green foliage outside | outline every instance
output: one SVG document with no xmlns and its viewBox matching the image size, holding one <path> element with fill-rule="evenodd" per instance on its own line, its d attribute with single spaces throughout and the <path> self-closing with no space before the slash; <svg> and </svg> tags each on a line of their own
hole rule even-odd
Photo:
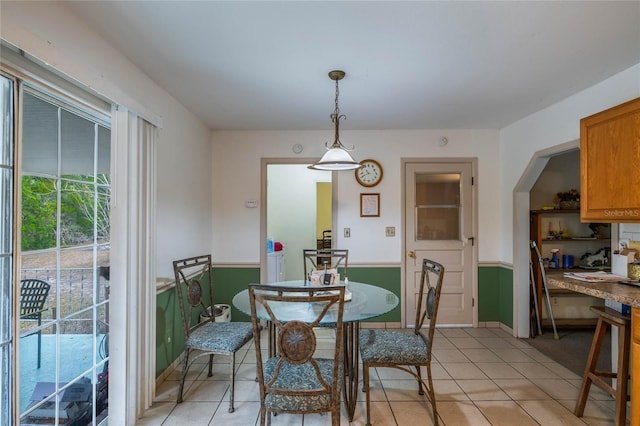
<svg viewBox="0 0 640 426">
<path fill-rule="evenodd" d="M 110 182 L 107 175 L 98 175 L 96 180 L 97 186 L 85 176 L 67 176 L 63 179 L 58 180 L 50 178 L 30 176 L 22 176 L 22 251 L 30 251 L 56 247 L 56 236 L 60 234 L 60 246 L 65 247 L 85 244 L 93 242 L 95 225 L 97 241 L 109 241 L 110 187 Z M 60 187 L 60 229 L 57 229 L 57 211 L 58 187 Z"/>
<path fill-rule="evenodd" d="M 56 221 L 57 197 L 53 179 L 30 176 L 23 176 L 22 181 L 22 251 L 28 251 L 55 247 L 56 235 Z"/>
</svg>

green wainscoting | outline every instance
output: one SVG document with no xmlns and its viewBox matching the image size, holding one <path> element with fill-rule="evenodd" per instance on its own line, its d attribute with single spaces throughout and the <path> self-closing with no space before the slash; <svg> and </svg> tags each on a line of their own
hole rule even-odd
<svg viewBox="0 0 640 426">
<path fill-rule="evenodd" d="M 512 270 L 508 268 L 500 266 L 483 266 L 478 268 L 478 322 L 499 322 L 513 328 L 513 277 Z"/>
<path fill-rule="evenodd" d="M 478 268 L 478 313 L 480 322 L 499 322 L 511 327 L 513 326 L 513 280 L 511 269 L 499 266 L 483 266 Z M 179 308 L 174 287 L 157 294 L 156 363 L 156 376 L 160 375 L 184 351 L 184 335 L 181 324 Z M 231 304 L 234 295 L 247 288 L 248 283 L 256 283 L 260 281 L 260 269 L 256 267 L 214 267 L 213 272 L 215 303 Z M 384 288 L 396 294 L 401 300 L 401 267 L 349 267 L 349 281 L 370 283 Z M 401 322 L 401 310 L 399 306 L 392 311 L 382 316 L 367 321 L 373 322 Z M 250 321 L 249 317 L 232 307 L 232 321 Z"/>
<path fill-rule="evenodd" d="M 240 291 L 247 289 L 248 283 L 260 283 L 260 268 L 253 267 L 249 268 L 219 267 L 214 267 L 213 273 L 215 298 L 216 303 L 227 304 L 232 306 L 232 321 L 251 321 L 251 317 L 235 309 L 232 305 L 232 299 Z"/>
<path fill-rule="evenodd" d="M 398 267 L 382 267 L 378 268 L 372 267 L 348 267 L 348 277 L 350 281 L 357 282 L 361 282 L 375 285 L 390 291 L 398 296 L 402 302 L 401 291 L 401 269 Z M 401 322 L 401 307 L 400 303 L 396 308 L 384 315 L 364 321 L 365 322 Z"/>
<path fill-rule="evenodd" d="M 173 287 L 157 294 L 156 300 L 156 378 L 184 351 L 184 334 L 181 323 L 180 314 L 176 293 Z"/>
</svg>

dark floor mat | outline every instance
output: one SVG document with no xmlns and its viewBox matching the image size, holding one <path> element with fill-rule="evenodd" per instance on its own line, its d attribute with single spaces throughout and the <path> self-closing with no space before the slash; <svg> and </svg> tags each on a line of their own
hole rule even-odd
<svg viewBox="0 0 640 426">
<path fill-rule="evenodd" d="M 553 332 L 545 330 L 542 336 L 537 336 L 534 338 L 522 339 L 545 355 L 569 369 L 579 376 L 583 376 L 595 329 L 567 329 L 558 331 L 559 340 L 553 339 Z M 611 371 L 611 334 L 609 329 L 606 334 L 601 353 L 598 360 L 597 369 L 603 371 Z"/>
</svg>

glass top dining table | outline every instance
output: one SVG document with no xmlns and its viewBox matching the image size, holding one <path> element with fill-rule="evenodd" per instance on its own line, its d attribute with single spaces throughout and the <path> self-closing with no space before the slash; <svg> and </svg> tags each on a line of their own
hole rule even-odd
<svg viewBox="0 0 640 426">
<path fill-rule="evenodd" d="M 358 282 L 349 282 L 346 286 L 346 292 L 351 292 L 351 300 L 344 302 L 343 322 L 347 323 L 360 321 L 377 317 L 389 312 L 395 308 L 399 302 L 398 297 L 390 291 L 374 285 Z M 312 322 L 318 315 L 306 304 L 301 304 L 294 306 L 288 305 L 284 311 L 277 314 L 284 319 L 298 320 L 305 322 Z M 234 296 L 232 303 L 236 309 L 250 316 L 251 312 L 248 290 L 245 289 Z M 304 287 L 306 281 L 300 280 L 269 283 L 275 286 Z M 329 315 L 320 323 L 326 326 L 335 321 L 333 316 Z M 258 310 L 258 318 L 268 320 L 266 312 Z"/>
<path fill-rule="evenodd" d="M 353 421 L 357 401 L 359 368 L 358 367 L 359 341 L 358 337 L 360 326 L 360 321 L 375 318 L 389 312 L 398 306 L 399 302 L 398 296 L 386 289 L 370 284 L 357 282 L 342 283 L 351 294 L 351 299 L 344 304 L 343 318 L 344 342 L 343 346 L 344 354 L 343 360 L 344 364 L 342 382 L 344 403 L 347 410 L 349 421 Z M 317 318 L 317 311 L 315 314 L 309 303 L 301 303 L 297 306 L 288 306 L 276 315 L 282 319 L 289 318 L 305 322 L 311 322 Z M 235 295 L 232 301 L 234 307 L 240 311 L 250 316 L 251 312 L 248 288 Z M 308 282 L 301 280 L 270 283 L 275 286 L 304 287 Z M 320 323 L 325 326 L 330 326 L 336 321 L 329 315 Z M 266 312 L 257 311 L 257 316 L 264 321 L 269 319 Z M 270 354 L 273 350 L 272 340 L 276 338 L 269 332 Z"/>
</svg>

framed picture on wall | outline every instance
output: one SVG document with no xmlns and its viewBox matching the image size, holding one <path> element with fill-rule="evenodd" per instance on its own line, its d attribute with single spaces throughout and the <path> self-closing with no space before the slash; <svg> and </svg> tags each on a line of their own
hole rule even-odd
<svg viewBox="0 0 640 426">
<path fill-rule="evenodd" d="M 360 217 L 380 217 L 380 193 L 360 193 Z"/>
</svg>

